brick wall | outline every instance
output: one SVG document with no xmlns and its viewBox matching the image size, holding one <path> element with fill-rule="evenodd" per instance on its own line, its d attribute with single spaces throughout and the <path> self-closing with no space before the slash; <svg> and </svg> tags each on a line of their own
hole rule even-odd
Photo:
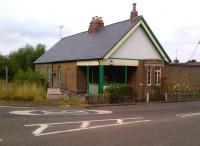
<svg viewBox="0 0 200 146">
<path fill-rule="evenodd" d="M 77 69 L 76 62 L 70 62 L 68 63 L 63 63 L 45 64 L 37 64 L 35 67 L 35 69 L 39 71 L 47 78 L 47 67 L 50 66 L 51 68 L 51 81 L 49 81 L 49 86 L 57 87 L 72 91 L 77 91 Z M 58 79 L 58 73 L 59 75 L 58 68 L 61 67 L 62 73 L 62 78 L 60 82 Z"/>
<path fill-rule="evenodd" d="M 160 85 L 156 85 L 155 82 L 155 68 L 157 67 L 161 67 L 161 77 L 162 77 L 164 65 L 164 61 L 162 60 L 154 60 L 148 59 L 150 60 L 141 60 L 139 61 L 139 65 L 135 70 L 133 73 L 133 75 L 130 79 L 130 84 L 132 84 L 135 90 L 137 98 L 137 100 L 145 100 L 147 91 L 148 92 L 153 92 L 160 91 L 162 87 L 162 82 Z M 147 67 L 151 67 L 152 68 L 151 85 L 147 85 Z"/>
<path fill-rule="evenodd" d="M 163 78 L 164 76 L 163 86 L 164 90 L 166 90 L 176 82 L 179 83 L 184 83 L 189 86 L 191 90 L 200 90 L 200 65 L 183 64 L 179 63 L 181 64 L 166 64 L 164 69 L 164 73 Z"/>
</svg>

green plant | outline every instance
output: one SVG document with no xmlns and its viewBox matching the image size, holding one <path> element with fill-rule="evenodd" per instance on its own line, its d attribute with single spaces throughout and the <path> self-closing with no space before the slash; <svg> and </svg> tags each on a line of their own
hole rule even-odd
<svg viewBox="0 0 200 146">
<path fill-rule="evenodd" d="M 36 71 L 34 71 L 30 68 L 26 71 L 24 71 L 20 69 L 16 74 L 14 77 L 14 81 L 19 83 L 23 83 L 26 82 L 40 84 L 47 85 L 47 82 L 44 76 L 40 73 Z"/>
<path fill-rule="evenodd" d="M 8 88 L 8 92 L 6 93 L 5 85 L 5 81 L 0 81 L 0 88 L 3 90 L 0 90 L 0 99 L 9 100 L 16 100 L 33 101 L 38 101 L 46 98 L 46 88 L 41 84 L 34 83 L 28 82 L 19 83 L 17 82 L 10 82 Z"/>
<path fill-rule="evenodd" d="M 134 92 L 133 87 L 129 85 L 125 84 L 113 84 L 115 85 L 111 85 L 105 88 L 104 92 L 104 96 L 108 98 L 109 98 L 110 102 L 110 103 L 117 102 L 127 102 L 125 101 L 129 96 L 129 98 L 131 97 L 132 99 Z"/>
</svg>

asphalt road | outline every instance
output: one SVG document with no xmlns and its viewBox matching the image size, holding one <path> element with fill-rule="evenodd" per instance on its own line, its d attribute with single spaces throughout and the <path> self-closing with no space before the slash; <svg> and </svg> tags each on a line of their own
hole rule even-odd
<svg viewBox="0 0 200 146">
<path fill-rule="evenodd" d="M 159 104 L 120 106 L 115 106 L 94 108 L 88 109 L 91 111 L 82 111 L 86 109 L 79 109 L 48 107 L 34 108 L 6 107 L 0 106 L 0 146 L 77 146 L 200 146 L 200 101 L 196 101 L 194 102 L 171 103 Z M 107 110 L 105 111 L 95 111 L 97 110 Z"/>
</svg>

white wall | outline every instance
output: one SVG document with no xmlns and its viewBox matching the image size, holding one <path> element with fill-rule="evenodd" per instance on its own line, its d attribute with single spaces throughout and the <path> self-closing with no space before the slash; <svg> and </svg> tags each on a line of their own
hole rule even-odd
<svg viewBox="0 0 200 146">
<path fill-rule="evenodd" d="M 140 25 L 125 42 L 109 57 L 112 58 L 116 58 L 133 59 L 161 59 L 161 58 L 158 52 L 151 41 L 146 34 L 143 29 L 142 29 Z"/>
</svg>

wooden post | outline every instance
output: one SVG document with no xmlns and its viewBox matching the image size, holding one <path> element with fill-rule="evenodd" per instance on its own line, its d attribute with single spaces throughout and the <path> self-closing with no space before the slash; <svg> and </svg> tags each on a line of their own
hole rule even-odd
<svg viewBox="0 0 200 146">
<path fill-rule="evenodd" d="M 102 94 L 103 93 L 104 81 L 104 66 L 102 65 L 100 65 L 99 72 L 99 93 Z"/>
<path fill-rule="evenodd" d="M 89 66 L 87 66 L 87 95 L 89 95 Z"/>
<path fill-rule="evenodd" d="M 166 103 L 168 100 L 168 96 L 166 92 L 165 93 L 165 97 Z"/>
<path fill-rule="evenodd" d="M 147 105 L 149 102 L 149 95 L 150 97 L 149 92 L 147 92 L 146 101 Z"/>
<path fill-rule="evenodd" d="M 128 82 L 128 68 L 129 67 L 125 66 L 125 73 L 124 71 L 125 75 L 125 84 L 129 83 Z"/>
</svg>

